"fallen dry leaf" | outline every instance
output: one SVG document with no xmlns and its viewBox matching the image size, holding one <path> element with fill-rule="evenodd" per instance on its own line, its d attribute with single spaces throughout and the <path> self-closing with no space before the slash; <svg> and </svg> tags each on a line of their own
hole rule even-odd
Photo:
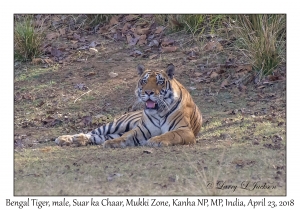
<svg viewBox="0 0 300 210">
<path fill-rule="evenodd" d="M 174 52 L 178 49 L 177 48 L 176 46 L 171 46 L 173 47 L 162 47 L 161 49 L 162 53 L 165 53 Z"/>
<path fill-rule="evenodd" d="M 211 79 L 215 78 L 219 76 L 219 74 L 215 72 L 212 72 L 210 76 Z"/>
<path fill-rule="evenodd" d="M 240 67 L 239 65 L 236 69 L 236 72 L 245 71 L 252 71 L 252 65 L 242 65 Z"/>
<path fill-rule="evenodd" d="M 215 50 L 219 51 L 223 50 L 223 48 L 221 44 L 217 41 L 211 41 L 209 42 L 204 46 L 204 50 L 210 51 Z"/>
<path fill-rule="evenodd" d="M 116 16 L 113 16 L 110 21 L 109 24 L 109 26 L 111 26 L 119 24 L 118 19 Z"/>
<path fill-rule="evenodd" d="M 140 45 L 146 45 L 147 44 L 146 35 L 141 35 L 137 44 Z"/>
<path fill-rule="evenodd" d="M 60 28 L 59 30 L 59 34 L 62 36 L 64 36 L 66 33 L 66 29 L 64 28 Z"/>
<path fill-rule="evenodd" d="M 221 88 L 226 88 L 226 87 L 228 84 L 228 80 L 226 78 L 221 84 Z"/>
<path fill-rule="evenodd" d="M 108 25 L 101 27 L 98 32 L 98 33 L 103 34 L 104 34 L 108 33 L 109 25 Z"/>
<path fill-rule="evenodd" d="M 94 72 L 90 72 L 84 75 L 87 77 L 88 76 L 93 76 L 97 74 Z"/>
<path fill-rule="evenodd" d="M 130 37 L 132 36 L 128 34 L 127 36 L 126 34 L 127 42 L 129 43 L 127 44 L 131 46 L 136 45 L 137 41 L 138 43 L 139 38 L 138 37 L 134 38 Z"/>
<path fill-rule="evenodd" d="M 150 28 L 143 28 L 137 27 L 135 32 L 139 35 L 145 35 L 149 34 L 150 30 Z"/>
<path fill-rule="evenodd" d="M 138 15 L 129 15 L 125 17 L 126 21 L 131 21 L 135 20 L 140 16 Z"/>
<path fill-rule="evenodd" d="M 197 72 L 196 72 L 193 74 L 197 77 L 199 77 L 203 75 L 203 73 Z"/>
<path fill-rule="evenodd" d="M 162 32 L 165 28 L 166 27 L 160 26 L 156 28 L 155 34 L 158 34 Z"/>
<path fill-rule="evenodd" d="M 124 34 L 130 29 L 131 25 L 130 23 L 125 23 L 125 24 L 122 29 L 122 33 Z"/>
<path fill-rule="evenodd" d="M 162 41 L 161 45 L 165 47 L 165 46 L 172 45 L 176 42 L 172 39 L 168 39 L 166 38 Z"/>
<path fill-rule="evenodd" d="M 276 81 L 281 79 L 277 76 L 272 75 L 268 75 L 267 78 L 269 81 Z"/>
<path fill-rule="evenodd" d="M 46 35 L 46 37 L 49 41 L 50 40 L 57 38 L 59 35 L 59 33 L 55 32 L 54 33 L 50 33 Z"/>
<path fill-rule="evenodd" d="M 33 58 L 31 62 L 33 65 L 42 64 L 43 62 L 44 61 L 40 58 Z"/>
</svg>

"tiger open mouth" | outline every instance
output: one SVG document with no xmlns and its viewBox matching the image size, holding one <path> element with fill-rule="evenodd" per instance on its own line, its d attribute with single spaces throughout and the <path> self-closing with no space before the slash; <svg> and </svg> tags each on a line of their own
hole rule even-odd
<svg viewBox="0 0 300 210">
<path fill-rule="evenodd" d="M 153 101 L 149 99 L 149 100 L 146 101 L 146 108 L 149 109 L 157 109 L 158 107 L 157 103 L 156 103 Z"/>
</svg>

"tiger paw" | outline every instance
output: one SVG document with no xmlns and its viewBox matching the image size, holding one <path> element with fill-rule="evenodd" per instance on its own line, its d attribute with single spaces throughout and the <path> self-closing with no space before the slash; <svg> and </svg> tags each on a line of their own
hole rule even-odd
<svg viewBox="0 0 300 210">
<path fill-rule="evenodd" d="M 170 141 L 165 139 L 158 136 L 154 137 L 153 137 L 147 141 L 147 146 L 155 147 L 168 146 L 173 145 Z"/>
<path fill-rule="evenodd" d="M 73 144 L 77 146 L 85 146 L 91 143 L 90 138 L 91 136 L 89 134 L 85 134 L 82 133 L 78 134 L 72 135 L 68 135 L 58 136 L 60 137 L 56 138 L 55 143 L 60 146 L 66 145 L 67 146 Z"/>
<path fill-rule="evenodd" d="M 67 146 L 68 146 L 73 143 L 73 136 L 71 135 L 62 135 L 64 136 L 60 136 L 55 139 L 55 143 L 60 146 L 66 145 Z"/>
<path fill-rule="evenodd" d="M 117 139 L 113 139 L 105 141 L 103 145 L 104 148 L 122 148 L 126 147 L 125 140 L 122 138 L 115 138 Z"/>
</svg>

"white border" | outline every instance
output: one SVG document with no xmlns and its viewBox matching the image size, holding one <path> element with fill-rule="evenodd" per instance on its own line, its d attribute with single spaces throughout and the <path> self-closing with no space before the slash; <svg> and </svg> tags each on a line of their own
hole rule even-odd
<svg viewBox="0 0 300 210">
<path fill-rule="evenodd" d="M 299 145 L 298 141 L 299 135 L 297 132 L 299 124 L 299 107 L 298 97 L 299 89 L 297 86 L 300 78 L 299 71 L 299 12 L 297 11 L 298 5 L 292 1 L 287 2 L 271 0 L 263 0 L 242 1 L 238 0 L 232 1 L 217 0 L 211 1 L 199 1 L 194 0 L 186 1 L 160 1 L 156 0 L 144 1 L 140 0 L 122 1 L 61 1 L 53 0 L 44 2 L 31 0 L 19 1 L 2 2 L 1 19 L 1 47 L 0 51 L 1 55 L 1 83 L 0 88 L 2 100 L 1 107 L 0 123 L 1 133 L 1 156 L 0 203 L 1 209 L 9 209 L 5 205 L 5 198 L 22 200 L 26 197 L 13 197 L 13 13 L 20 13 L 116 13 L 114 14 L 123 13 L 286 13 L 287 15 L 287 76 L 287 137 L 287 197 L 269 197 L 266 199 L 283 200 L 287 200 L 298 197 L 296 192 L 300 189 L 299 182 L 296 177 L 299 177 L 298 151 Z M 37 197 L 40 199 L 51 200 L 55 200 L 57 197 Z M 239 197 L 238 199 L 247 200 L 247 197 Z M 300 206 L 297 199 L 295 206 Z M 231 209 L 229 206 L 221 209 Z M 163 197 L 167 200 L 170 197 Z M 67 198 L 71 201 L 71 196 Z M 119 199 L 125 199 L 125 196 Z"/>
</svg>

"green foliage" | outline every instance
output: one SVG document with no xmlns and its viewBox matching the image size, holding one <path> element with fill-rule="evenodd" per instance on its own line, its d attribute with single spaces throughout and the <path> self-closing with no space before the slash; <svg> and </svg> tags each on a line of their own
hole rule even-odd
<svg viewBox="0 0 300 210">
<path fill-rule="evenodd" d="M 30 60 L 34 58 L 39 56 L 41 53 L 41 43 L 44 36 L 43 32 L 42 32 L 41 28 L 34 28 L 32 18 L 32 16 L 27 15 L 29 16 L 25 16 L 20 20 L 15 20 L 14 35 L 14 49 L 15 59 L 25 61 Z"/>
<path fill-rule="evenodd" d="M 106 14 L 88 14 L 87 17 L 87 23 L 90 27 L 94 27 L 99 24 L 102 24 L 108 22 L 112 15 Z"/>
<path fill-rule="evenodd" d="M 204 33 L 214 33 L 216 29 L 220 26 L 219 25 L 225 17 L 225 15 L 218 15 L 196 14 L 172 15 L 174 14 L 170 15 L 156 15 L 156 20 L 160 23 L 167 26 L 167 27 L 173 31 L 178 31 L 183 30 L 194 35 L 201 35 Z"/>
<path fill-rule="evenodd" d="M 254 70 L 256 70 L 260 76 L 271 74 L 277 67 L 285 61 L 285 53 L 286 31 L 286 15 L 262 14 L 257 15 L 236 15 L 236 25 L 235 29 L 237 38 L 236 46 L 244 52 L 252 63 Z"/>
</svg>

